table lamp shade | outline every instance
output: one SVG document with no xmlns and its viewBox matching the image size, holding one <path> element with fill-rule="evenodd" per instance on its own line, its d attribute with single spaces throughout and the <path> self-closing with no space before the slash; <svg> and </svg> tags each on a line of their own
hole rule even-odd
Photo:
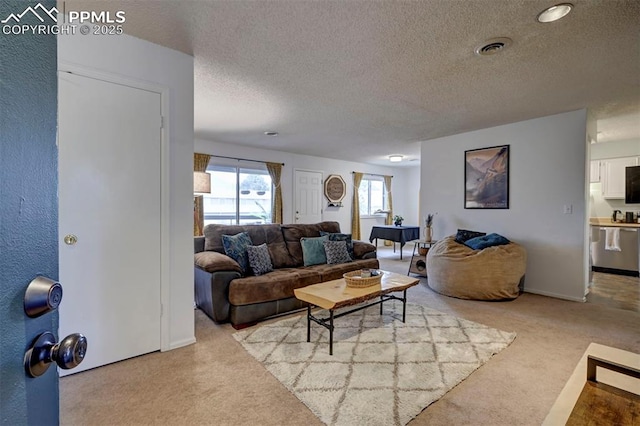
<svg viewBox="0 0 640 426">
<path fill-rule="evenodd" d="M 194 172 L 194 193 L 211 193 L 211 183 L 210 174 L 203 172 Z"/>
</svg>

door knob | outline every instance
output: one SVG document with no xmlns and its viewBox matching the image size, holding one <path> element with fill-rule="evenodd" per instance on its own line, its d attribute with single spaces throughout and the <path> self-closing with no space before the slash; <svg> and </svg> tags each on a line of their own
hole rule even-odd
<svg viewBox="0 0 640 426">
<path fill-rule="evenodd" d="M 30 348 L 25 354 L 24 364 L 27 374 L 31 377 L 38 377 L 45 373 L 52 362 L 55 362 L 60 368 L 67 369 L 74 368 L 82 362 L 85 356 L 87 348 L 87 340 L 82 334 L 76 333 L 67 336 L 58 343 L 55 342 L 55 336 L 50 332 L 44 332 L 37 337 Z"/>
</svg>

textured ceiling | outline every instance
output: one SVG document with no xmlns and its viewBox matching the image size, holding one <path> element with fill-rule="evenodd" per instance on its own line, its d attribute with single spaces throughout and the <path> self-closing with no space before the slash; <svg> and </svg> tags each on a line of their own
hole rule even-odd
<svg viewBox="0 0 640 426">
<path fill-rule="evenodd" d="M 599 141 L 640 138 L 640 0 L 573 1 L 575 7 L 571 14 L 557 22 L 542 25 L 535 20 L 538 13 L 555 2 L 547 0 L 296 1 L 65 1 L 65 9 L 122 10 L 126 12 L 125 33 L 194 55 L 195 61 L 195 137 L 227 143 L 386 165 L 390 154 L 404 154 L 408 160 L 419 158 L 420 141 L 582 108 L 590 108 L 598 123 Z M 483 57 L 473 54 L 474 47 L 493 37 L 511 37 L 513 44 L 499 54 Z M 279 131 L 278 138 L 262 135 L 265 130 Z M 402 165 L 416 165 L 406 160 Z"/>
</svg>

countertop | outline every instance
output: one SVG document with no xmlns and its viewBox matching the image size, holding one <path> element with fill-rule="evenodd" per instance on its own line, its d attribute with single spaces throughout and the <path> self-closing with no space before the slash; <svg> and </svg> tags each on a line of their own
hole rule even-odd
<svg viewBox="0 0 640 426">
<path fill-rule="evenodd" d="M 589 219 L 590 225 L 594 226 L 609 227 L 633 228 L 640 228 L 640 223 L 612 222 L 610 217 L 605 218 L 599 217 L 601 218 L 593 218 L 593 217 Z"/>
</svg>

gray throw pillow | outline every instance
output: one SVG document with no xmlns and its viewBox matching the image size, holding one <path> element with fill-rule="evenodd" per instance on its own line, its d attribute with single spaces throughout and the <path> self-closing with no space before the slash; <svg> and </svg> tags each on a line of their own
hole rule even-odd
<svg viewBox="0 0 640 426">
<path fill-rule="evenodd" d="M 273 271 L 273 267 L 269 252 L 266 243 L 264 243 L 258 246 L 251 246 L 247 247 L 247 252 L 249 264 L 254 274 L 257 276 Z"/>
<path fill-rule="evenodd" d="M 336 264 L 352 262 L 351 256 L 349 254 L 347 248 L 347 241 L 324 241 L 324 248 L 327 260 L 327 264 Z"/>
</svg>

